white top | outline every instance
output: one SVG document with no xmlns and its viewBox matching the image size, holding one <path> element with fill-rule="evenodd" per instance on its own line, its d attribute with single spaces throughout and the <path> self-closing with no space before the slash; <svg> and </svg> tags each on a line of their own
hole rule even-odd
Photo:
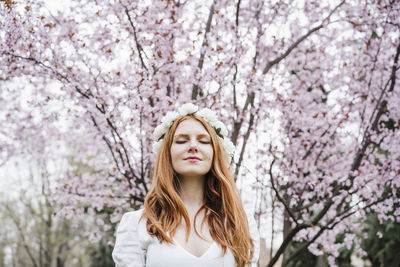
<svg viewBox="0 0 400 267">
<path fill-rule="evenodd" d="M 139 223 L 139 219 L 144 209 L 125 213 L 121 220 L 116 233 L 116 241 L 112 256 L 117 267 L 214 267 L 237 267 L 233 254 L 227 247 L 227 253 L 223 256 L 222 247 L 214 241 L 208 249 L 202 256 L 198 257 L 185 250 L 178 242 L 174 240 L 175 245 L 164 242 L 160 243 L 157 238 L 149 235 L 146 228 L 146 218 L 143 218 Z M 252 260 L 251 267 L 256 267 L 259 254 L 260 242 L 257 226 L 253 216 L 247 213 L 250 231 L 254 244 L 254 256 Z"/>
</svg>

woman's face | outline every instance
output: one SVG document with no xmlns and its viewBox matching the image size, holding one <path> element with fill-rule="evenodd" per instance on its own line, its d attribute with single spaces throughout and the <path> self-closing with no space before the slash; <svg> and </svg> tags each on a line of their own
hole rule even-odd
<svg viewBox="0 0 400 267">
<path fill-rule="evenodd" d="M 181 122 L 176 129 L 170 151 L 171 155 L 173 169 L 174 169 L 176 173 L 184 177 L 203 176 L 208 173 L 211 168 L 214 154 L 210 136 L 208 132 L 200 122 L 194 119 L 188 119 Z"/>
</svg>

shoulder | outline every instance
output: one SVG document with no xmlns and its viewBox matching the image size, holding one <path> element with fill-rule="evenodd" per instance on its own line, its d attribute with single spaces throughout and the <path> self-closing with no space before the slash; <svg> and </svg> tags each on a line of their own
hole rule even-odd
<svg viewBox="0 0 400 267">
<path fill-rule="evenodd" d="M 145 218 L 144 217 L 141 221 L 140 219 L 143 213 L 144 209 L 140 209 L 138 210 L 130 211 L 123 214 L 123 215 L 120 221 L 119 228 L 120 229 L 124 229 L 129 231 L 136 230 L 138 229 L 140 224 L 144 224 L 142 223 L 145 222 Z"/>
<path fill-rule="evenodd" d="M 145 266 L 145 252 L 150 242 L 150 240 L 146 234 L 145 220 L 140 220 L 141 215 L 143 214 L 143 210 L 137 210 L 135 211 L 131 211 L 124 214 L 123 215 L 117 229 L 115 245 L 112 254 L 112 256 L 117 266 L 121 267 L 134 266 Z"/>
<path fill-rule="evenodd" d="M 124 219 L 130 221 L 139 221 L 139 220 L 143 213 L 144 209 L 143 207 L 142 209 L 131 211 L 124 213 L 122 217 L 121 221 Z"/>
<path fill-rule="evenodd" d="M 138 210 L 126 212 L 122 217 L 117 230 L 117 236 L 126 233 L 130 235 L 136 239 L 141 245 L 146 246 L 152 241 L 152 237 L 148 233 L 146 227 L 146 218 L 144 217 L 141 219 L 144 209 L 140 209 Z"/>
</svg>

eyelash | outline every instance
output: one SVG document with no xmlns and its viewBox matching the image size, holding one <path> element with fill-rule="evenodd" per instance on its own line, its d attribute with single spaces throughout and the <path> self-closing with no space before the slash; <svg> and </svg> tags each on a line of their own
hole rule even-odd
<svg viewBox="0 0 400 267">
<path fill-rule="evenodd" d="M 187 141 L 185 140 L 180 140 L 175 142 L 177 144 L 183 144 Z M 200 141 L 200 143 L 205 144 L 210 144 L 210 142 L 208 141 Z"/>
</svg>

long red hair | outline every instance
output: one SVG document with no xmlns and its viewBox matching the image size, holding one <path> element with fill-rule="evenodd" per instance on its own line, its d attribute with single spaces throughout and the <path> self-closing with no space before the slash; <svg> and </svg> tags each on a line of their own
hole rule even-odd
<svg viewBox="0 0 400 267">
<path fill-rule="evenodd" d="M 231 250 L 239 267 L 243 266 L 247 263 L 251 262 L 254 252 L 254 245 L 251 238 L 247 218 L 237 189 L 226 160 L 223 149 L 216 132 L 209 124 L 200 117 L 193 115 L 188 115 L 177 118 L 165 135 L 163 143 L 156 156 L 152 185 L 144 201 L 144 211 L 142 217 L 147 219 L 146 227 L 149 234 L 156 237 L 161 242 L 173 243 L 172 237 L 174 236 L 183 218 L 186 223 L 186 239 L 188 239 L 190 232 L 190 219 L 179 194 L 180 189 L 178 177 L 174 173 L 171 159 L 170 150 L 176 129 L 181 122 L 187 119 L 192 118 L 200 122 L 205 128 L 210 136 L 214 152 L 214 156 L 211 169 L 206 176 L 204 192 L 204 203 L 197 213 L 196 217 L 204 208 L 206 216 L 204 217 L 209 226 L 211 238 L 222 246 L 225 255 L 227 247 Z M 195 229 L 197 235 L 199 235 Z"/>
</svg>

